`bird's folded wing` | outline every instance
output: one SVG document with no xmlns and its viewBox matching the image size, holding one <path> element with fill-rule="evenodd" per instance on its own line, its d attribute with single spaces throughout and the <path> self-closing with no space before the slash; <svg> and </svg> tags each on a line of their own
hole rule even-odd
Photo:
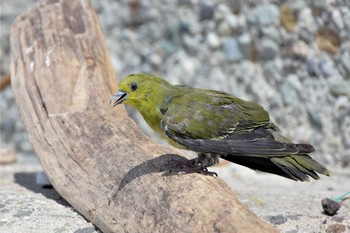
<svg viewBox="0 0 350 233">
<path fill-rule="evenodd" d="M 281 156 L 304 153 L 306 154 L 314 151 L 313 147 L 308 144 L 294 144 L 280 134 L 272 123 L 270 123 L 268 113 L 260 106 L 251 102 L 236 102 L 232 103 L 228 102 L 224 103 L 222 99 L 219 101 L 207 103 L 195 102 L 188 104 L 176 104 L 170 105 L 166 112 L 162 121 L 162 129 L 165 135 L 188 149 L 199 152 L 208 152 L 221 154 L 261 156 Z"/>
<path fill-rule="evenodd" d="M 270 138 L 262 138 L 260 133 L 252 132 L 248 133 L 250 134 L 248 138 L 245 138 L 244 134 L 240 135 L 230 138 L 230 137 L 219 139 L 197 139 L 185 138 L 180 136 L 176 136 L 175 134 L 168 131 L 166 126 L 163 126 L 164 133 L 173 140 L 191 150 L 198 152 L 211 153 L 215 153 L 225 155 L 234 155 L 259 156 L 274 157 L 283 156 L 287 156 L 295 154 L 307 154 L 313 152 L 314 148 L 309 144 L 298 144 L 279 142 L 274 140 Z M 253 139 L 254 134 L 257 137 Z"/>
<path fill-rule="evenodd" d="M 254 130 L 255 128 L 269 124 L 270 121 L 268 112 L 264 110 L 261 106 L 253 102 L 245 101 L 221 92 L 197 89 L 196 92 L 189 93 L 184 96 L 174 98 L 169 105 L 162 109 L 165 113 L 163 117 L 162 124 L 167 127 L 168 132 L 176 136 L 180 136 L 184 138 L 197 139 L 219 139 L 231 134 L 237 134 Z"/>
</svg>

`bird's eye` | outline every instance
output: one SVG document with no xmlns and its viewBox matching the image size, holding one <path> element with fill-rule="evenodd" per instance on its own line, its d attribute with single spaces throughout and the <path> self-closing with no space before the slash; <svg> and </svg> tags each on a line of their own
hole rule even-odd
<svg viewBox="0 0 350 233">
<path fill-rule="evenodd" d="M 130 86 L 130 87 L 132 91 L 136 91 L 138 87 L 136 83 L 132 83 Z"/>
</svg>

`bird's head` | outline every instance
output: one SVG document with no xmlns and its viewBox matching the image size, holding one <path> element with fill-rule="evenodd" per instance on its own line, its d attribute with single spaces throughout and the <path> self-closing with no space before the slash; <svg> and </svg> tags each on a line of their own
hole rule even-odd
<svg viewBox="0 0 350 233">
<path fill-rule="evenodd" d="M 154 104 L 157 99 L 157 95 L 161 95 L 162 91 L 165 87 L 170 85 L 169 83 L 162 79 L 152 75 L 146 74 L 131 74 L 124 79 L 120 84 L 119 90 L 111 99 L 111 101 L 115 101 L 113 107 L 117 105 L 122 103 L 129 104 L 137 108 L 138 108 L 150 102 Z"/>
</svg>

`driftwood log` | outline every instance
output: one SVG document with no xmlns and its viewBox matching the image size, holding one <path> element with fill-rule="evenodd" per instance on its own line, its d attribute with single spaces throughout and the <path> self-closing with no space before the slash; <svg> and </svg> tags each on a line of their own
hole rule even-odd
<svg viewBox="0 0 350 233">
<path fill-rule="evenodd" d="M 118 88 L 114 73 L 97 17 L 91 4 L 85 0 L 65 0 L 57 1 L 47 0 L 40 2 L 32 9 L 17 18 L 11 29 L 11 82 L 20 114 L 27 130 L 32 144 L 50 180 L 57 191 L 78 211 L 104 232 L 275 232 L 275 228 L 259 218 L 240 203 L 228 186 L 219 178 L 193 174 L 178 176 L 170 173 L 174 159 L 180 160 L 184 158 L 178 150 L 155 144 L 143 135 L 135 123 L 130 119 L 122 106 L 113 109 L 108 100 Z"/>
</svg>

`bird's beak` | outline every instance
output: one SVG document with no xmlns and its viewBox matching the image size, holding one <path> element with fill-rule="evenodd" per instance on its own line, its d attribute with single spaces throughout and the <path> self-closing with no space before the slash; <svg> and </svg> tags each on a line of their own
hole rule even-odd
<svg viewBox="0 0 350 233">
<path fill-rule="evenodd" d="M 118 91 L 111 99 L 110 102 L 115 101 L 113 100 L 118 99 L 114 102 L 113 107 L 114 107 L 119 104 L 123 102 L 126 98 L 128 93 L 122 91 Z"/>
</svg>

